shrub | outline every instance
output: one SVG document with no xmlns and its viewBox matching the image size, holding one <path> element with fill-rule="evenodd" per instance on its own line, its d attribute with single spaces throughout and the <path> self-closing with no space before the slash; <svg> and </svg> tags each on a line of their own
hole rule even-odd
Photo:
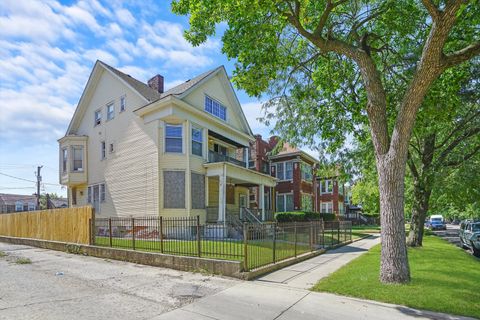
<svg viewBox="0 0 480 320">
<path fill-rule="evenodd" d="M 290 212 L 279 212 L 275 213 L 275 220 L 278 222 L 292 222 L 296 221 L 297 222 L 317 220 L 322 219 L 325 221 L 332 221 L 336 219 L 335 214 L 330 214 L 314 212 L 296 211 Z"/>
</svg>

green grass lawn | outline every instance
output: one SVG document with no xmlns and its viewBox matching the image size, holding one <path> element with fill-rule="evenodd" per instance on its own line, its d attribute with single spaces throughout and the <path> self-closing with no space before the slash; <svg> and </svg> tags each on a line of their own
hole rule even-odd
<svg viewBox="0 0 480 320">
<path fill-rule="evenodd" d="M 423 248 L 409 248 L 409 258 L 412 281 L 406 285 L 386 285 L 379 282 L 380 245 L 376 246 L 366 253 L 340 269 L 314 286 L 312 290 L 332 293 L 402 305 L 415 308 L 475 317 L 480 318 L 480 261 L 451 244 L 435 236 L 425 235 Z"/>
<path fill-rule="evenodd" d="M 228 260 L 243 261 L 244 253 L 244 244 L 240 241 L 216 241 L 200 240 L 200 247 L 201 257 Z M 273 243 L 270 241 L 250 241 L 247 247 L 247 261 L 249 269 L 251 269 L 273 263 Z M 198 245 L 197 241 L 171 241 L 165 240 L 163 243 L 163 253 L 170 254 L 193 256 L 198 256 Z M 298 256 L 299 255 L 310 251 L 310 246 L 306 244 L 297 244 L 296 249 L 293 243 L 277 241 L 275 251 L 275 260 L 278 261 L 295 256 L 295 249 Z M 135 249 L 138 250 L 152 252 L 162 252 L 159 241 L 139 240 L 135 240 Z M 113 247 L 131 249 L 132 247 L 132 240 L 123 238 L 113 238 Z M 95 245 L 109 246 L 109 237 L 96 237 Z"/>
</svg>

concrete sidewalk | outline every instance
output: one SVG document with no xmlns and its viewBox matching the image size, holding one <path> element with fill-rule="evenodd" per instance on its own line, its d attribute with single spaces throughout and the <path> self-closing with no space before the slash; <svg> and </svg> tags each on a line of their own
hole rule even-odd
<svg viewBox="0 0 480 320">
<path fill-rule="evenodd" d="M 328 252 L 324 254 L 267 275 L 251 282 L 244 282 L 213 295 L 200 299 L 193 303 L 159 316 L 154 319 L 196 319 L 200 320 L 209 319 L 342 319 L 387 319 L 391 320 L 412 318 L 419 319 L 470 319 L 443 314 L 412 309 L 407 307 L 328 294 L 308 291 L 318 280 L 328 275 L 365 252 L 370 248 L 380 242 L 380 236 L 373 236 Z"/>
<path fill-rule="evenodd" d="M 375 245 L 380 243 L 380 235 L 372 235 L 374 236 L 357 241 L 345 246 L 332 250 L 327 251 L 326 253 L 271 273 L 257 279 L 256 281 L 268 282 L 282 284 L 289 287 L 304 289 L 309 289 L 315 285 L 319 280 L 327 276 L 349 262 L 366 252 Z"/>
</svg>

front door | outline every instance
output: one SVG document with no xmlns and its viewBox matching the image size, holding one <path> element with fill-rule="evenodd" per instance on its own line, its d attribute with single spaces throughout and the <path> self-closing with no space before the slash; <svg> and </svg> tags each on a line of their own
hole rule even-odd
<svg viewBox="0 0 480 320">
<path fill-rule="evenodd" d="M 244 194 L 240 194 L 239 197 L 239 207 L 242 208 L 242 207 L 246 208 L 247 206 L 247 196 Z"/>
</svg>

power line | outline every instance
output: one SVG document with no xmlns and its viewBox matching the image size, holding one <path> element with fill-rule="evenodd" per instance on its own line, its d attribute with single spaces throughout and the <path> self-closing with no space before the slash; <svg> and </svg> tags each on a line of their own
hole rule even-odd
<svg viewBox="0 0 480 320">
<path fill-rule="evenodd" d="M 12 178 L 24 181 L 35 183 L 37 183 L 37 181 L 25 179 L 23 178 L 10 175 L 0 172 L 0 175 L 6 176 Z M 57 186 L 61 186 L 60 184 L 50 183 L 42 182 L 42 184 L 47 185 Z"/>
</svg>

